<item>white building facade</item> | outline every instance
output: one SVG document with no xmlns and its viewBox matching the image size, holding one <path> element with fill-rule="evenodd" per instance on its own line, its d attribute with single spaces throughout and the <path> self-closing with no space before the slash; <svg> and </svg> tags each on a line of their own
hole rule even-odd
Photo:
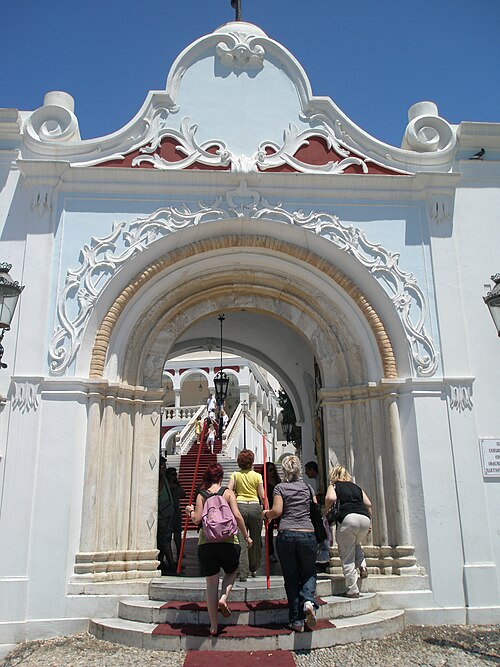
<svg viewBox="0 0 500 667">
<path fill-rule="evenodd" d="M 51 92 L 36 111 L 0 110 L 0 199 L 1 261 L 12 264 L 11 276 L 25 286 L 10 332 L 4 338 L 6 368 L 0 379 L 0 644 L 85 629 L 90 617 L 113 615 L 119 595 L 145 592 L 156 571 L 156 514 L 162 375 L 166 360 L 218 340 L 217 313 L 225 312 L 224 348 L 268 369 L 287 391 L 302 429 L 303 462 L 316 456 L 324 473 L 337 460 L 348 466 L 375 506 L 370 566 L 396 581 L 391 604 L 406 608 L 410 623 L 500 622 L 499 574 L 500 558 L 500 478 L 495 466 L 500 434 L 498 339 L 483 300 L 491 274 L 500 270 L 500 124 L 464 122 L 452 127 L 430 102 L 413 106 L 401 148 L 385 145 L 353 124 L 329 98 L 314 97 L 304 70 L 288 51 L 251 24 L 235 21 L 198 40 L 181 53 L 170 70 L 165 90 L 151 92 L 136 116 L 123 128 L 106 137 L 81 141 L 70 95 Z M 407 577 L 426 581 L 415 596 L 408 594 Z M 468 159 L 482 147 L 483 160 Z"/>
</svg>

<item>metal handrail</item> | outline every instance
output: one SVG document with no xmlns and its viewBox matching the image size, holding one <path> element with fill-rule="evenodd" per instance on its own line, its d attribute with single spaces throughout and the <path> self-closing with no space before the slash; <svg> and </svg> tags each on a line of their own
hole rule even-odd
<svg viewBox="0 0 500 667">
<path fill-rule="evenodd" d="M 241 404 L 239 404 L 235 410 L 228 424 L 226 429 L 223 434 L 222 439 L 222 449 L 221 454 L 226 455 L 228 448 L 232 442 L 235 436 L 237 427 L 242 417 L 242 413 Z"/>
</svg>

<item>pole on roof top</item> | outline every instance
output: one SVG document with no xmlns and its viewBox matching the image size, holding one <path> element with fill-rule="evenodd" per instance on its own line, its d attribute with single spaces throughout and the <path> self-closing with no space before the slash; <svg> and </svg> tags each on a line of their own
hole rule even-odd
<svg viewBox="0 0 500 667">
<path fill-rule="evenodd" d="M 242 13 L 241 0 L 231 0 L 231 5 L 235 10 L 235 20 L 238 21 L 242 21 Z"/>
</svg>

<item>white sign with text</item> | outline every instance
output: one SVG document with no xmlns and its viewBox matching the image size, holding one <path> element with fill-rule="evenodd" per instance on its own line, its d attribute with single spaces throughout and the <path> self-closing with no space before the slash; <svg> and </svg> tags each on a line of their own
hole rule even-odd
<svg viewBox="0 0 500 667">
<path fill-rule="evenodd" d="M 483 477 L 500 477 L 500 438 L 479 438 L 482 464 L 483 468 Z"/>
</svg>

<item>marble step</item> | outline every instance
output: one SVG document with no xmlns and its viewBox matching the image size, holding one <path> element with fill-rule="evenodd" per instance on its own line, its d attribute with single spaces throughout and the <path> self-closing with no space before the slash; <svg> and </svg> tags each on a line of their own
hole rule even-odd
<svg viewBox="0 0 500 667">
<path fill-rule="evenodd" d="M 206 625 L 210 622 L 205 602 L 172 601 L 167 603 L 163 603 L 151 600 L 138 600 L 134 598 L 120 601 L 118 616 L 123 619 L 147 623 L 175 623 L 201 625 Z M 288 620 L 288 605 L 286 599 L 281 600 L 246 602 L 235 602 L 231 599 L 229 603 L 232 613 L 228 618 L 219 617 L 221 625 L 244 625 L 257 626 L 272 623 L 286 624 Z M 375 611 L 378 607 L 376 594 L 367 594 L 355 600 L 333 596 L 318 599 L 320 606 L 317 615 L 319 619 L 335 619 L 361 615 Z"/>
<path fill-rule="evenodd" d="M 397 575 L 373 574 L 369 572 L 369 576 L 365 579 L 358 579 L 358 586 L 361 592 L 398 592 L 425 591 L 429 591 L 429 580 L 427 575 L 418 574 L 410 575 Z M 320 576 L 323 580 L 328 578 L 331 582 L 331 593 L 336 594 L 344 592 L 345 588 L 345 582 L 342 574 L 336 574 L 322 573 Z"/>
<path fill-rule="evenodd" d="M 180 601 L 203 602 L 205 598 L 205 579 L 200 577 L 178 577 L 164 576 L 164 577 L 152 579 L 149 588 L 149 595 L 152 600 L 168 602 L 173 601 Z M 267 600 L 280 600 L 286 598 L 283 580 L 281 575 L 271 575 L 270 580 L 270 589 L 267 589 L 265 576 L 258 576 L 245 582 L 236 582 L 231 593 L 231 599 L 236 602 Z M 319 597 L 327 596 L 332 594 L 332 584 L 329 578 L 317 578 L 316 593 Z"/>
<path fill-rule="evenodd" d="M 248 651 L 303 650 L 328 647 L 334 645 L 384 637 L 404 629 L 404 611 L 378 610 L 360 616 L 336 619 L 335 621 L 319 620 L 315 632 L 294 633 L 282 624 L 273 624 L 257 626 L 241 625 L 221 626 L 218 637 L 211 637 L 208 633 L 208 626 L 167 623 L 163 624 L 147 623 L 123 619 L 95 619 L 90 622 L 90 632 L 99 639 L 139 648 L 170 651 L 187 650 Z"/>
<path fill-rule="evenodd" d="M 204 597 L 205 583 L 204 578 L 191 576 L 187 577 L 164 577 L 151 579 L 149 590 L 151 599 L 162 601 L 178 600 L 203 601 Z M 362 593 L 393 593 L 396 600 L 398 594 L 419 592 L 429 595 L 429 581 L 426 575 L 401 576 L 397 575 L 370 575 L 365 579 L 358 579 L 358 585 Z M 245 582 L 236 582 L 232 595 L 233 599 L 237 601 L 263 599 L 281 599 L 285 597 L 282 575 L 278 574 L 271 574 L 271 591 L 266 590 L 266 577 L 260 572 L 256 579 L 249 579 Z M 345 591 L 345 582 L 342 575 L 331 575 L 322 573 L 317 576 L 317 595 L 324 597 L 330 595 L 342 595 Z M 399 608 L 401 605 L 397 604 L 390 608 Z M 276 565 L 270 571 L 277 570 Z"/>
</svg>

